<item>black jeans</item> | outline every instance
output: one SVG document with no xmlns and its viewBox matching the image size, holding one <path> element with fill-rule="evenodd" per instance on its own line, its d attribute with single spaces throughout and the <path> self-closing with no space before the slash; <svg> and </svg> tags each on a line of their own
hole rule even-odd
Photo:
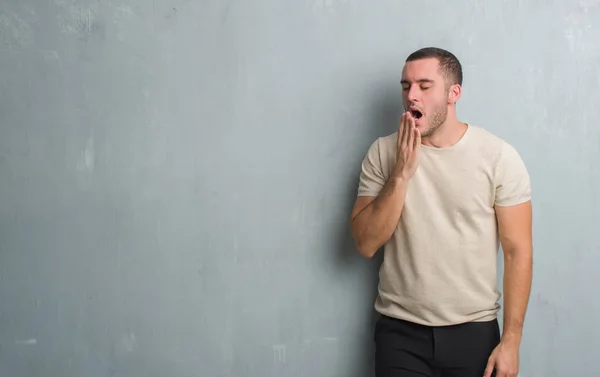
<svg viewBox="0 0 600 377">
<path fill-rule="evenodd" d="M 382 315 L 376 324 L 374 336 L 376 345 L 375 362 L 376 377 L 482 377 L 489 357 L 500 340 L 500 332 L 499 325 L 497 320 L 485 322 L 472 322 L 458 325 L 439 327 L 430 327 L 388 317 Z"/>
</svg>

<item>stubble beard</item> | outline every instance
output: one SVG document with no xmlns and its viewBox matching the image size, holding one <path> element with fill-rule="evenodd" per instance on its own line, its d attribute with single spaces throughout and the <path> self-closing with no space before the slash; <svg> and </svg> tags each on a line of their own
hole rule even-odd
<svg viewBox="0 0 600 377">
<path fill-rule="evenodd" d="M 441 126 L 445 121 L 447 117 L 448 110 L 446 106 L 442 105 L 433 113 L 427 123 L 427 128 L 421 131 L 421 137 L 427 137 L 433 135 Z"/>
</svg>

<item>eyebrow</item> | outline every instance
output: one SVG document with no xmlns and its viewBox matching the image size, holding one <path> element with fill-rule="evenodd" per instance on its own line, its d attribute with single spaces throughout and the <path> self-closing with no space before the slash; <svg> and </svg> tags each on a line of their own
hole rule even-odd
<svg viewBox="0 0 600 377">
<path fill-rule="evenodd" d="M 420 79 L 415 82 L 422 83 L 434 83 L 434 80 L 430 79 Z M 404 80 L 404 79 L 399 82 L 402 84 L 410 84 L 410 82 L 408 80 Z"/>
</svg>

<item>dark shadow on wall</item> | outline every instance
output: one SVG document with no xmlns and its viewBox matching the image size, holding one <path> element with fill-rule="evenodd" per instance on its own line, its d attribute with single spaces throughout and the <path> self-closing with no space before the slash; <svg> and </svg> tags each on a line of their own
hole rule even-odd
<svg viewBox="0 0 600 377">
<path fill-rule="evenodd" d="M 350 230 L 350 215 L 355 201 L 360 172 L 360 163 L 365 155 L 361 155 L 352 160 L 353 166 L 348 170 L 352 173 L 340 178 L 346 182 L 343 203 L 346 216 L 345 221 L 341 221 L 335 237 L 336 243 L 334 249 L 336 253 L 336 264 L 342 268 L 355 273 L 359 271 L 356 278 L 360 280 L 359 285 L 368 287 L 368 295 L 357 311 L 363 313 L 361 317 L 369 320 L 363 323 L 366 328 L 358 330 L 356 353 L 349 358 L 354 364 L 346 369 L 351 372 L 350 377 L 365 377 L 374 376 L 374 350 L 373 331 L 378 315 L 372 307 L 377 295 L 377 289 L 379 268 L 383 259 L 383 249 L 380 249 L 372 259 L 366 259 L 360 255 L 356 249 Z M 365 133 L 358 138 L 366 154 L 368 146 L 378 137 L 385 136 L 397 131 L 398 124 L 402 110 L 400 86 L 391 80 L 379 85 L 376 91 L 377 95 L 371 97 L 373 102 L 367 107 L 366 122 L 360 131 Z"/>
</svg>

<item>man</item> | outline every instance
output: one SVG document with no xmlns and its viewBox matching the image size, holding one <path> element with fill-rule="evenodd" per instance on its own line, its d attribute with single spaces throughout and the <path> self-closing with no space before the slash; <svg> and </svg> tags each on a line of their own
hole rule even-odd
<svg viewBox="0 0 600 377">
<path fill-rule="evenodd" d="M 506 142 L 482 128 L 459 121 L 456 114 L 456 104 L 462 93 L 462 66 L 452 53 L 438 48 L 424 48 L 413 53 L 407 58 L 402 74 L 403 105 L 407 111 L 402 116 L 398 132 L 378 139 L 371 145 L 362 164 L 357 199 L 351 215 L 351 229 L 358 251 L 368 259 L 385 245 L 375 308 L 381 315 L 374 329 L 376 377 L 415 377 L 420 376 L 453 377 L 517 377 L 523 323 L 530 291 L 532 262 L 532 213 L 528 172 L 516 150 Z M 501 336 L 497 318 L 499 294 L 497 287 L 497 253 L 501 244 L 504 254 L 504 322 Z"/>
</svg>

